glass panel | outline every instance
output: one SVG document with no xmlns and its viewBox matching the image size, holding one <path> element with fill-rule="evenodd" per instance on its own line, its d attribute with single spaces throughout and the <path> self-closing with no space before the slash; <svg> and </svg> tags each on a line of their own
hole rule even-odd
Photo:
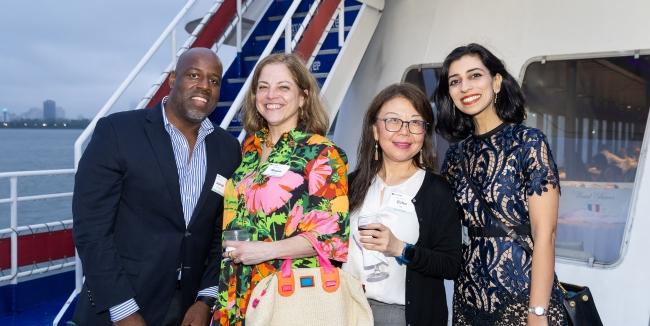
<svg viewBox="0 0 650 326">
<path fill-rule="evenodd" d="M 433 94 L 437 88 L 438 78 L 441 68 L 438 66 L 426 65 L 428 66 L 419 66 L 408 69 L 404 77 L 403 82 L 414 84 L 420 88 L 427 96 L 431 103 L 434 113 L 434 117 L 436 114 L 436 107 L 433 101 Z M 434 146 L 436 149 L 436 158 L 437 168 L 441 167 L 444 156 L 448 147 L 448 143 L 444 138 L 437 134 L 435 134 L 433 141 Z"/>
<path fill-rule="evenodd" d="M 613 264 L 619 259 L 622 246 L 625 226 L 628 222 L 629 206 L 635 179 L 640 150 L 648 116 L 650 88 L 650 55 L 636 57 L 631 56 L 603 58 L 562 60 L 531 63 L 526 69 L 523 82 L 523 89 L 527 99 L 529 115 L 526 123 L 545 132 L 559 168 L 562 185 L 556 243 L 558 256 L 585 261 L 590 263 Z"/>
</svg>

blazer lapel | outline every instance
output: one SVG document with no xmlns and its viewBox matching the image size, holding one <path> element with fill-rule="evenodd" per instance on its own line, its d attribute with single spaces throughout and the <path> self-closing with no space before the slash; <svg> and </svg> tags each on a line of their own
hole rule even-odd
<svg viewBox="0 0 650 326">
<path fill-rule="evenodd" d="M 178 171 L 176 165 L 171 139 L 164 127 L 162 113 L 162 105 L 158 104 L 155 108 L 148 109 L 147 122 L 145 125 L 145 130 L 157 159 L 158 164 L 167 186 L 174 208 L 176 211 L 173 221 L 185 228 L 185 224 L 182 207 L 180 193 L 180 189 Z"/>
<path fill-rule="evenodd" d="M 215 131 L 205 137 L 206 163 L 206 173 L 201 193 L 194 210 L 188 226 L 188 230 L 190 228 L 200 212 L 208 196 L 217 195 L 216 193 L 212 193 L 211 189 L 217 175 L 218 169 L 217 154 L 218 156 L 218 143 L 215 137 Z M 218 126 L 214 127 L 218 129 Z"/>
</svg>

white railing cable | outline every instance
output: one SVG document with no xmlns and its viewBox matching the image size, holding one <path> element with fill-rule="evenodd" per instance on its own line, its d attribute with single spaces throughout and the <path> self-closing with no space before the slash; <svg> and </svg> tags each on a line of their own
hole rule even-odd
<svg viewBox="0 0 650 326">
<path fill-rule="evenodd" d="M 254 71 L 259 61 L 270 54 L 283 33 L 286 33 L 286 29 L 287 25 L 290 25 L 292 17 L 300 3 L 302 0 L 294 0 L 287 10 L 283 18 L 275 31 L 271 37 L 267 45 L 260 55 L 258 60 L 252 70 Z M 252 81 L 252 73 L 247 77 L 238 94 L 220 124 L 221 129 L 227 129 L 233 119 L 239 110 L 243 102 L 244 97 Z M 289 46 L 291 46 L 291 41 L 289 41 Z M 287 39 L 291 40 L 290 35 Z M 289 28 L 289 34 L 291 31 Z"/>
<path fill-rule="evenodd" d="M 83 144 L 91 135 L 98 120 L 107 114 L 115 103 L 140 72 L 144 66 L 151 58 L 160 47 L 164 41 L 169 35 L 194 4 L 197 0 L 189 0 L 181 10 L 154 43 L 147 52 L 131 71 L 127 77 L 115 91 L 104 105 L 97 113 L 75 142 L 74 147 L 75 162 L 74 163 L 75 168 L 77 168 L 80 157 L 81 157 Z"/>
</svg>

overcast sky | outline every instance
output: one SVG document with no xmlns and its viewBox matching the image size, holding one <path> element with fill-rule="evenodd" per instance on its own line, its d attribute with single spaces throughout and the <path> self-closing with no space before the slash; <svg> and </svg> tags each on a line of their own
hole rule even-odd
<svg viewBox="0 0 650 326">
<path fill-rule="evenodd" d="M 44 100 L 51 99 L 64 109 L 68 118 L 76 118 L 80 115 L 91 118 L 108 99 L 186 2 L 181 0 L 99 0 L 0 0 L 0 109 L 6 108 L 11 112 L 19 114 L 33 107 L 41 108 Z M 137 79 L 129 92 L 118 103 L 115 110 L 122 110 L 135 105 L 171 60 L 171 44 L 168 40 L 143 75 Z M 198 1 L 190 16 L 183 20 L 177 34 L 177 45 L 181 45 L 188 35 L 181 29 L 187 21 L 202 16 L 212 1 Z"/>
</svg>

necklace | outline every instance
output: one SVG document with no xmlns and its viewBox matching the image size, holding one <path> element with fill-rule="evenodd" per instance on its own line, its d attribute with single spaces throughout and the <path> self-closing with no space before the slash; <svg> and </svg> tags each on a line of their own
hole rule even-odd
<svg viewBox="0 0 650 326">
<path fill-rule="evenodd" d="M 260 140 L 264 147 L 268 149 L 272 149 L 278 143 L 273 143 L 269 130 L 266 128 L 264 128 L 260 130 L 263 136 Z M 281 139 L 286 140 L 289 138 L 289 132 L 286 132 L 282 134 Z M 293 147 L 295 144 L 293 140 L 294 139 L 290 140 L 289 145 Z"/>
</svg>

